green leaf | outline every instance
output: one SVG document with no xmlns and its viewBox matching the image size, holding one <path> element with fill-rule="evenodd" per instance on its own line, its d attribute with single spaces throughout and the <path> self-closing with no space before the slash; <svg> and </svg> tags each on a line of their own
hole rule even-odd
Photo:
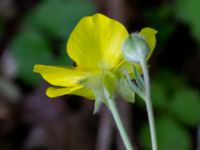
<svg viewBox="0 0 200 150">
<path fill-rule="evenodd" d="M 156 120 L 156 125 L 158 148 L 160 150 L 187 150 L 191 149 L 191 144 L 192 146 L 190 135 L 189 137 L 189 133 L 185 129 L 172 119 L 166 116 L 162 116 Z M 140 135 L 141 142 L 144 147 L 145 150 L 151 150 L 151 144 L 150 139 L 149 128 L 148 124 L 147 124 L 143 126 L 141 130 Z"/>
<path fill-rule="evenodd" d="M 81 17 L 88 15 L 91 15 L 94 11 L 94 7 L 92 3 L 87 0 L 66 0 L 68 1 L 60 0 L 50 0 L 52 1 L 47 0 L 42 2 L 37 6 L 33 12 L 28 15 L 25 21 L 26 25 L 29 26 L 36 28 L 35 27 L 49 34 L 54 37 L 60 37 L 64 39 L 66 39 L 71 32 L 74 27 Z"/>
<path fill-rule="evenodd" d="M 35 30 L 31 30 L 27 31 L 23 31 L 14 38 L 11 44 L 12 52 L 13 53 L 16 60 L 17 60 L 18 72 L 19 78 L 28 84 L 37 84 L 39 80 L 39 76 L 32 71 L 33 69 L 34 64 L 47 64 L 50 62 L 52 62 L 53 58 L 51 54 L 50 47 L 48 42 L 45 37 Z"/>
<path fill-rule="evenodd" d="M 198 125 L 200 122 L 200 97 L 197 91 L 187 88 L 186 88 L 177 92 L 173 100 L 169 103 L 170 107 L 169 108 L 172 114 L 178 119 L 184 123 L 188 125 L 193 126 Z"/>
<path fill-rule="evenodd" d="M 147 23 L 147 26 L 150 26 L 158 30 L 159 32 L 160 33 L 156 36 L 158 40 L 157 41 L 158 43 L 156 47 L 162 47 L 166 46 L 167 42 L 174 32 L 176 28 L 176 24 L 175 23 L 171 23 L 171 19 L 173 16 L 172 6 L 168 3 L 166 4 L 160 5 L 153 7 L 148 7 L 147 10 L 144 11 L 144 18 L 148 21 L 149 25 Z M 156 48 L 158 49 L 154 52 L 160 54 L 160 52 L 164 50 L 164 48 Z"/>
<path fill-rule="evenodd" d="M 23 23 L 23 31 L 19 32 L 17 36 L 13 40 L 11 44 L 12 49 L 18 64 L 18 73 L 19 78 L 26 82 L 28 84 L 37 84 L 40 79 L 38 75 L 32 72 L 33 65 L 39 63 L 43 64 L 60 65 L 70 65 L 72 61 L 67 57 L 66 52 L 66 42 L 67 38 L 80 18 L 86 15 L 89 15 L 94 12 L 94 7 L 92 3 L 86 0 L 56 0 L 58 1 L 52 0 L 47 0 L 39 3 L 38 4 L 33 11 L 30 12 L 26 17 Z M 60 41 L 59 49 L 57 48 L 58 55 L 54 55 L 52 46 L 56 45 L 51 41 L 55 42 L 56 39 Z"/>
<path fill-rule="evenodd" d="M 59 65 L 64 66 L 62 65 L 72 66 L 73 64 L 73 62 L 68 55 L 65 49 L 66 49 L 66 44 L 64 41 L 63 43 L 59 45 L 59 52 L 58 56 L 55 57 L 55 62 L 54 60 L 53 65 Z"/>
<path fill-rule="evenodd" d="M 154 105 L 157 109 L 161 110 L 162 113 L 164 109 L 168 108 L 167 90 L 163 84 L 161 83 L 163 82 L 153 81 L 151 86 L 152 90 L 151 91 L 152 99 L 153 107 Z"/>
<path fill-rule="evenodd" d="M 156 76 L 155 78 L 157 82 L 159 82 L 164 86 L 168 93 L 170 92 L 171 97 L 170 98 L 174 96 L 176 93 L 176 91 L 180 90 L 180 89 L 185 87 L 186 85 L 186 80 L 183 75 L 182 77 L 180 73 L 179 76 L 176 72 L 176 74 L 168 70 L 164 70 L 166 69 L 159 71 Z"/>
<path fill-rule="evenodd" d="M 184 23 L 188 24 L 190 26 L 191 32 L 194 38 L 196 38 L 199 43 L 200 41 L 200 21 L 198 13 L 199 15 L 200 13 L 200 1 L 198 0 L 187 0 L 189 1 L 181 0 L 177 0 L 174 6 L 174 12 L 177 18 L 181 20 Z"/>
</svg>

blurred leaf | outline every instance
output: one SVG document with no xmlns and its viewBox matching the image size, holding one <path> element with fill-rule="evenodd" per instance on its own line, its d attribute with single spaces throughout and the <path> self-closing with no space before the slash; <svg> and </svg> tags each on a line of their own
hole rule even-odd
<svg viewBox="0 0 200 150">
<path fill-rule="evenodd" d="M 59 48 L 59 55 L 56 57 L 54 63 L 53 61 L 53 65 L 69 65 L 67 66 L 73 65 L 73 62 L 69 57 L 66 51 L 66 43 L 65 42 L 61 44 Z"/>
<path fill-rule="evenodd" d="M 32 70 L 34 64 L 39 64 L 39 63 L 43 64 L 64 65 L 69 65 L 73 63 L 67 55 L 66 50 L 66 42 L 67 38 L 72 31 L 73 28 L 80 18 L 86 15 L 89 15 L 94 12 L 94 8 L 93 4 L 89 1 L 85 0 L 84 1 L 80 0 L 47 0 L 39 3 L 37 7 L 31 12 L 27 15 L 24 23 L 22 27 L 25 28 L 13 39 L 12 46 L 13 52 L 18 64 L 19 71 L 18 71 L 20 79 L 24 81 L 29 84 L 37 84 L 39 80 L 39 76 L 33 73 Z M 58 39 L 59 43 L 56 43 Z"/>
<path fill-rule="evenodd" d="M 159 150 L 187 150 L 191 149 L 191 140 L 188 132 L 172 119 L 166 116 L 162 116 L 156 120 L 156 123 L 158 147 Z M 151 146 L 149 130 L 149 127 L 146 123 L 141 130 L 140 135 L 142 145 L 143 145 L 145 150 L 151 150 Z"/>
<path fill-rule="evenodd" d="M 54 37 L 60 37 L 64 39 L 66 39 L 71 32 L 75 25 L 79 20 L 82 17 L 87 15 L 91 15 L 94 11 L 94 7 L 93 5 L 90 1 L 86 0 L 55 0 L 46 0 L 41 3 L 31 14 L 27 16 L 26 22 L 28 26 L 33 26 L 41 29 L 49 34 Z"/>
<path fill-rule="evenodd" d="M 171 111 L 178 119 L 186 124 L 191 125 L 198 125 L 200 122 L 200 97 L 198 93 L 194 90 L 185 88 L 185 89 L 178 91 L 175 96 L 173 100 L 169 103 L 170 105 L 170 107 L 169 107 Z"/>
<path fill-rule="evenodd" d="M 50 50 L 49 44 L 47 40 L 45 39 L 43 35 L 42 36 L 39 32 L 32 30 L 28 30 L 30 31 L 24 31 L 19 34 L 14 38 L 12 43 L 11 46 L 13 51 L 12 51 L 17 61 L 18 68 L 18 72 L 20 79 L 24 81 L 29 84 L 36 84 L 38 80 L 39 79 L 37 75 L 32 72 L 34 64 L 45 64 L 51 62 L 52 62 L 52 56 Z"/>
<path fill-rule="evenodd" d="M 199 43 L 200 41 L 200 21 L 198 13 L 199 15 L 200 13 L 200 1 L 198 0 L 186 0 L 188 1 L 182 0 L 177 0 L 174 6 L 174 12 L 177 17 L 178 18 L 183 22 L 188 24 L 191 28 L 191 32 L 194 38 L 196 38 Z"/>
<path fill-rule="evenodd" d="M 171 6 L 167 4 L 168 5 L 160 5 L 156 7 L 151 8 L 148 7 L 146 11 L 144 11 L 144 16 L 146 19 L 150 24 L 147 26 L 152 26 L 154 28 L 159 31 L 157 35 L 157 42 L 158 42 L 157 46 L 162 47 L 160 46 L 164 47 L 169 39 L 173 33 L 175 29 L 175 24 L 172 23 L 172 19 L 171 19 L 173 14 L 172 12 L 172 8 Z M 163 50 L 163 48 L 160 48 L 159 51 Z"/>
<path fill-rule="evenodd" d="M 158 109 L 162 110 L 162 113 L 164 108 L 165 110 L 167 106 L 168 108 L 167 99 L 168 101 L 167 96 L 167 91 L 164 85 L 165 84 L 163 84 L 160 82 L 155 81 L 153 82 L 152 83 L 152 87 L 151 85 L 152 91 L 152 100 L 153 106 L 154 106 Z"/>
<path fill-rule="evenodd" d="M 161 70 L 161 72 L 160 70 L 156 76 L 154 81 L 158 82 L 164 86 L 167 93 L 171 93 L 167 95 L 170 96 L 167 98 L 171 99 L 176 93 L 176 91 L 180 90 L 180 89 L 185 87 L 186 85 L 186 79 L 182 76 L 174 73 L 169 70 Z"/>
</svg>

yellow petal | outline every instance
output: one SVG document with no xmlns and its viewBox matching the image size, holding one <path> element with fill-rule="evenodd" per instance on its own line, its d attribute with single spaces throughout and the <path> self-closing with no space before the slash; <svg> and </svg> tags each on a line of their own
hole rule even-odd
<svg viewBox="0 0 200 150">
<path fill-rule="evenodd" d="M 82 96 L 88 99 L 94 99 L 94 96 L 91 90 L 87 88 L 82 86 L 83 85 L 78 85 L 73 87 L 68 87 L 64 88 L 66 87 L 61 88 L 57 87 L 49 87 L 46 92 L 47 96 L 51 98 L 58 97 L 58 96 L 67 95 L 69 94 Z"/>
<path fill-rule="evenodd" d="M 155 47 L 156 43 L 156 35 L 157 31 L 155 29 L 148 27 L 146 27 L 142 29 L 139 33 L 141 35 L 145 38 L 150 48 L 150 50 L 149 54 L 147 58 L 147 61 L 149 59 Z"/>
<path fill-rule="evenodd" d="M 71 34 L 67 44 L 67 51 L 69 55 L 76 63 L 78 68 L 83 68 L 81 69 L 89 70 L 110 69 L 117 65 L 122 58 L 121 50 L 122 44 L 124 40 L 128 35 L 128 33 L 124 26 L 120 23 L 101 14 L 95 14 L 95 15 L 82 18 L 75 28 Z"/>
<path fill-rule="evenodd" d="M 39 73 L 40 73 L 43 78 L 48 82 L 53 85 L 58 86 L 62 86 L 66 87 L 73 86 L 80 82 L 81 80 L 85 79 L 88 74 L 88 73 L 81 71 L 74 69 L 76 68 L 59 67 L 53 66 L 39 65 L 35 65 L 34 68 L 34 72 Z"/>
</svg>

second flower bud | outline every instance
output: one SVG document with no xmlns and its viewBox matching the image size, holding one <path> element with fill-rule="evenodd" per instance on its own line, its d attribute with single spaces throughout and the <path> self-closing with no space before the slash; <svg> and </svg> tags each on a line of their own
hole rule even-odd
<svg viewBox="0 0 200 150">
<path fill-rule="evenodd" d="M 132 34 L 128 36 L 125 40 L 123 44 L 122 51 L 125 59 L 130 62 L 135 63 L 139 63 L 143 60 L 145 60 L 148 55 L 148 54 L 150 50 L 150 49 L 146 41 L 142 36 L 137 33 L 132 33 Z"/>
</svg>

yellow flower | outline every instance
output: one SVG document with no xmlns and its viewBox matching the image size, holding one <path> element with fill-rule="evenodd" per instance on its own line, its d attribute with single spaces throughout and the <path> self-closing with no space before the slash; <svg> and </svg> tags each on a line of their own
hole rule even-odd
<svg viewBox="0 0 200 150">
<path fill-rule="evenodd" d="M 89 99 L 94 99 L 96 95 L 95 91 L 99 91 L 99 84 L 103 84 L 102 81 L 104 75 L 111 72 L 117 76 L 120 68 L 127 64 L 123 58 L 121 49 L 124 41 L 128 34 L 127 30 L 122 24 L 115 20 L 107 17 L 101 14 L 95 14 L 95 15 L 82 18 L 72 32 L 67 43 L 67 52 L 71 59 L 76 63 L 76 67 L 63 67 L 40 65 L 38 64 L 34 66 L 34 72 L 40 73 L 43 78 L 53 86 L 48 88 L 46 92 L 47 96 L 51 97 L 55 97 L 68 94 L 72 94 L 76 95 L 83 96 Z M 145 38 L 151 50 L 150 56 L 154 48 L 156 41 L 155 37 L 156 31 L 150 28 L 144 28 L 138 33 Z"/>
</svg>

